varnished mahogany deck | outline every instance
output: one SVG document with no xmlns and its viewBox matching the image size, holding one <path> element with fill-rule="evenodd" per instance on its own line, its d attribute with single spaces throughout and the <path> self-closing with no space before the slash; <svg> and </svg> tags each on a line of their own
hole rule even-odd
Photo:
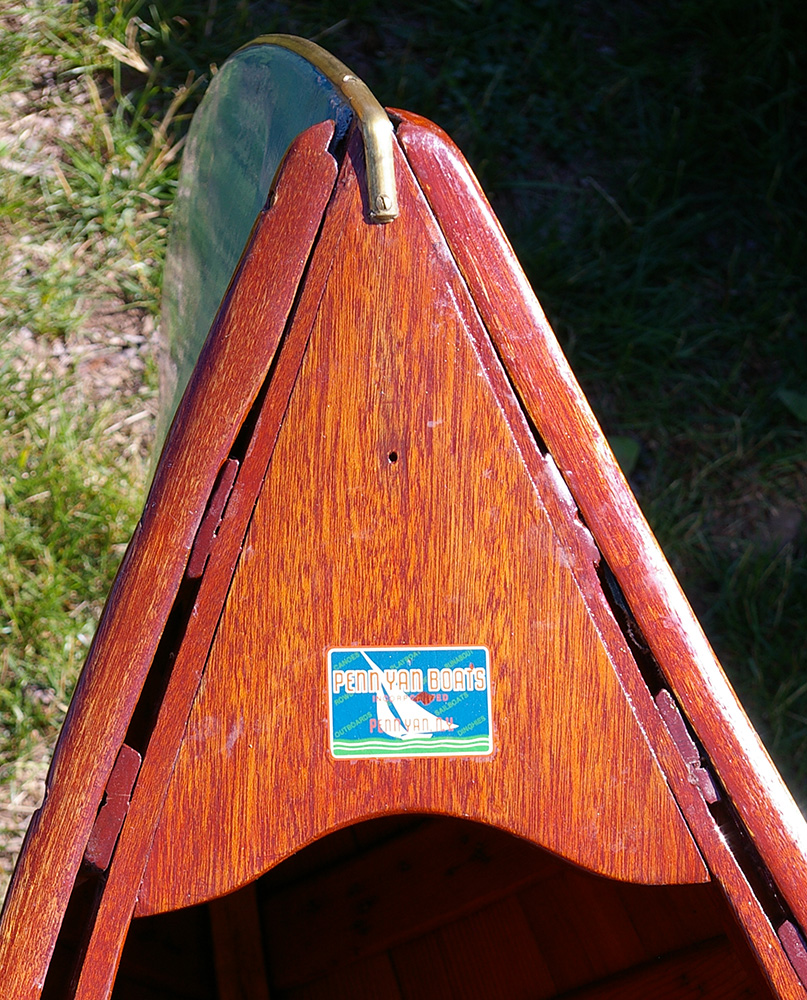
<svg viewBox="0 0 807 1000">
<path fill-rule="evenodd" d="M 288 352 L 304 337 L 306 348 L 171 777 L 138 897 L 139 916 L 187 905 L 230 891 L 328 830 L 394 806 L 471 817 L 512 830 L 606 875 L 649 883 L 705 880 L 706 870 L 619 676 L 639 672 L 604 598 L 595 570 L 598 553 L 563 489 L 551 459 L 541 454 L 415 180 L 398 158 L 400 219 L 386 227 L 347 224 L 363 215 L 356 143 L 345 162 L 289 335 Z M 494 659 L 492 693 L 496 748 L 489 758 L 334 759 L 328 750 L 324 656 L 330 646 L 450 645 L 457 642 L 486 645 Z M 138 823 L 142 807 L 135 793 L 129 823 Z M 670 738 L 654 710 L 658 739 Z M 125 830 L 118 854 L 130 847 Z"/>
</svg>

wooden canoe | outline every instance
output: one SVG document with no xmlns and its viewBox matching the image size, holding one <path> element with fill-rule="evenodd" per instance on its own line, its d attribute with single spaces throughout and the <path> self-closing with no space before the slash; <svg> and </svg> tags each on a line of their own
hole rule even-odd
<svg viewBox="0 0 807 1000">
<path fill-rule="evenodd" d="M 176 412 L 142 516 L 107 604 L 54 756 L 45 802 L 32 823 L 0 924 L 1 997 L 150 998 L 711 997 L 807 997 L 807 829 L 722 672 L 634 499 L 494 215 L 460 152 L 436 126 L 412 114 L 392 110 L 389 148 L 398 218 L 378 221 L 389 173 L 368 179 L 368 136 L 340 112 L 306 127 L 291 144 L 251 232 Z M 349 74 L 306 48 L 270 38 L 332 82 Z M 349 93 L 343 102 L 365 124 L 366 107 Z M 176 300 L 189 311 L 200 294 L 186 288 Z"/>
</svg>

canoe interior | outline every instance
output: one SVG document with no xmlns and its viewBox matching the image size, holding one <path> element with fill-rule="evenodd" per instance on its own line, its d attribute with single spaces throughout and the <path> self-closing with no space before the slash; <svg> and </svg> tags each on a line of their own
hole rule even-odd
<svg viewBox="0 0 807 1000">
<path fill-rule="evenodd" d="M 132 921 L 113 995 L 114 1000 L 187 1000 L 386 998 L 476 997 L 539 998 L 570 996 L 585 998 L 747 998 L 772 996 L 755 965 L 718 887 L 713 883 L 672 886 L 643 886 L 616 882 L 591 875 L 526 842 L 495 829 L 455 818 L 412 816 L 379 818 L 341 830 L 299 852 L 244 889 L 213 903 Z M 44 997 L 60 996 L 77 935 L 67 929 L 52 967 Z"/>
</svg>

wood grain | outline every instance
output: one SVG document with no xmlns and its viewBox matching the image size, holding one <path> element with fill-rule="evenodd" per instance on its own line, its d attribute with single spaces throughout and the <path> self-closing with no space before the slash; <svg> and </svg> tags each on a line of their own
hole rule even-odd
<svg viewBox="0 0 807 1000">
<path fill-rule="evenodd" d="M 645 1000 L 651 996 L 654 1000 L 701 1000 L 704 996 L 717 1000 L 760 1000 L 760 994 L 747 980 L 741 966 L 725 941 L 717 941 L 667 957 L 604 982 L 593 985 L 574 993 L 575 1000 Z"/>
<path fill-rule="evenodd" d="M 84 863 L 95 869 L 104 870 L 108 867 L 119 833 L 128 811 L 131 794 L 141 762 L 141 755 L 123 743 L 106 786 L 104 800 L 90 834 L 84 856 Z"/>
<path fill-rule="evenodd" d="M 239 280 L 231 285 L 173 425 L 140 523 L 119 572 L 70 707 L 50 771 L 46 800 L 31 828 L 8 895 L 0 929 L 0 968 L 4 968 L 0 996 L 15 1000 L 38 997 L 78 867 L 109 775 L 177 592 L 201 517 L 220 469 L 270 367 L 335 178 L 336 166 L 328 150 L 333 124 L 324 123 L 302 136 L 291 150 L 278 179 L 273 205 L 262 213 L 237 273 Z M 14 944 L 19 932 L 37 926 L 23 950 Z M 303 203 L 294 194 L 304 184 L 307 198 Z"/>
<path fill-rule="evenodd" d="M 485 997 L 517 1000 L 550 997 L 556 992 L 552 978 L 538 942 L 533 935 L 517 899 L 510 897 L 448 925 L 441 930 L 439 938 L 447 979 L 452 985 L 451 995 L 460 998 Z M 402 965 L 401 956 L 396 956 L 396 969 Z M 409 996 L 418 995 L 410 991 Z"/>
<path fill-rule="evenodd" d="M 316 837 L 347 823 L 386 812 L 435 811 L 471 817 L 512 830 L 599 872 L 640 881 L 697 881 L 706 877 L 702 863 L 617 676 L 604 635 L 628 651 L 603 598 L 587 600 L 578 580 L 594 580 L 595 548 L 570 508 L 551 463 L 540 454 L 445 243 L 404 161 L 398 164 L 401 218 L 382 228 L 362 222 L 361 183 L 348 156 L 326 224 L 339 212 L 344 235 L 316 313 L 306 351 L 174 770 L 137 903 L 137 914 L 147 914 L 222 894 L 243 884 Z M 486 759 L 335 760 L 328 754 L 325 653 L 329 646 L 461 643 L 487 644 L 493 657 L 496 754 Z"/>
</svg>

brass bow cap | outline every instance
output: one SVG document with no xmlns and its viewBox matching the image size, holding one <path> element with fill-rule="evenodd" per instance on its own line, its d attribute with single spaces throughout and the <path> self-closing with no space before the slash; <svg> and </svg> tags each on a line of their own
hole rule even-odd
<svg viewBox="0 0 807 1000">
<path fill-rule="evenodd" d="M 256 45 L 273 45 L 289 49 L 307 61 L 326 77 L 344 97 L 359 121 L 365 153 L 370 216 L 377 222 L 384 223 L 393 221 L 399 213 L 393 154 L 394 133 L 392 124 L 383 107 L 365 84 L 348 67 L 326 50 L 308 39 L 286 34 L 267 34 L 257 38 L 244 48 Z"/>
</svg>

